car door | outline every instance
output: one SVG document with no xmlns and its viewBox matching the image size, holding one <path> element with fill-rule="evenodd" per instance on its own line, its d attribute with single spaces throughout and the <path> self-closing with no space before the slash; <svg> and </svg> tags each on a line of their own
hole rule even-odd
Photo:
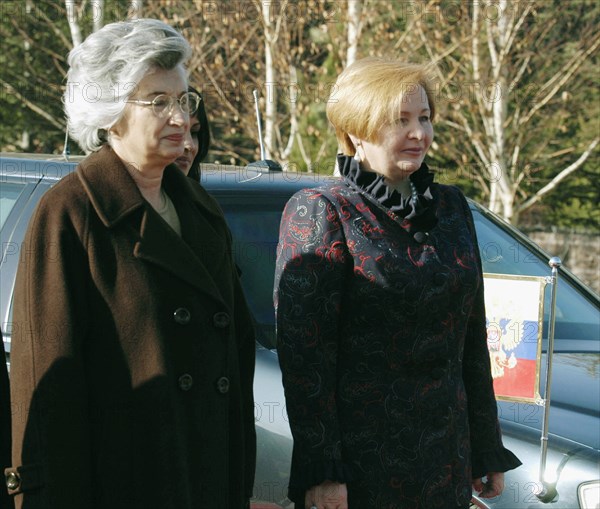
<svg viewBox="0 0 600 509">
<path fill-rule="evenodd" d="M 34 172 L 23 172 L 17 175 L 4 171 L 0 175 L 0 326 L 2 330 L 5 350 L 9 360 L 11 335 L 13 329 L 12 316 L 12 299 L 19 259 L 23 245 L 23 241 L 30 218 L 42 195 L 55 183 L 57 179 L 45 177 Z M 4 160 L 1 168 L 5 170 Z"/>
</svg>

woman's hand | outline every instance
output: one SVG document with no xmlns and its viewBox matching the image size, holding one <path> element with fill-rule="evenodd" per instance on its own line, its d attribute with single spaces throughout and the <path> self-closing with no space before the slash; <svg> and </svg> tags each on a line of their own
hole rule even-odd
<svg viewBox="0 0 600 509">
<path fill-rule="evenodd" d="M 342 484 L 330 481 L 326 481 L 317 486 L 314 486 L 307 491 L 305 495 L 305 509 L 310 509 L 315 506 L 318 509 L 348 509 L 347 494 L 347 489 L 346 484 Z"/>
<path fill-rule="evenodd" d="M 504 472 L 489 472 L 486 476 L 487 480 L 484 484 L 482 478 L 474 479 L 473 482 L 473 488 L 481 498 L 492 498 L 500 495 L 504 488 Z"/>
</svg>

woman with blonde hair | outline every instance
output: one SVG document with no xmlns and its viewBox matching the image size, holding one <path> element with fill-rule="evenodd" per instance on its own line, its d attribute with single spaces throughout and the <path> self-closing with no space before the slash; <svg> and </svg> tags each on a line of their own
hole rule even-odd
<svg viewBox="0 0 600 509">
<path fill-rule="evenodd" d="M 458 188 L 436 184 L 424 160 L 433 139 L 434 98 L 426 66 L 369 57 L 351 64 L 339 77 L 326 107 L 343 152 L 337 157 L 342 180 L 314 189 L 300 191 L 288 201 L 281 223 L 275 284 L 278 348 L 294 445 L 289 495 L 299 507 L 325 509 L 466 509 L 474 489 L 484 497 L 496 496 L 503 490 L 503 472 L 518 466 L 521 462 L 502 445 L 487 349 L 482 272 L 473 220 L 466 200 Z"/>
</svg>

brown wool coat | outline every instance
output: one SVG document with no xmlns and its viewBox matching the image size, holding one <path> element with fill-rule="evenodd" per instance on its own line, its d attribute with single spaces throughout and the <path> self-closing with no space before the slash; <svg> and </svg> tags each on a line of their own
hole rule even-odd
<svg viewBox="0 0 600 509">
<path fill-rule="evenodd" d="M 19 509 L 81 509 L 235 509 L 245 507 L 252 492 L 256 449 L 252 390 L 255 344 L 251 321 L 231 255 L 231 238 L 221 211 L 205 190 L 171 166 L 165 170 L 163 185 L 176 206 L 182 228 L 182 240 L 144 200 L 124 166 L 109 147 L 105 147 L 82 162 L 75 173 L 66 177 L 44 195 L 28 229 L 15 291 L 11 378 L 13 413 L 13 465 L 7 472 L 17 472 L 20 483 L 14 498 Z"/>
</svg>

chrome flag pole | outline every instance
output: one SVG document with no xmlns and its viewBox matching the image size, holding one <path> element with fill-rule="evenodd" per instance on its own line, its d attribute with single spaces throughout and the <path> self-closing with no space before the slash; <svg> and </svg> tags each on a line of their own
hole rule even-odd
<svg viewBox="0 0 600 509">
<path fill-rule="evenodd" d="M 553 257 L 548 262 L 552 270 L 552 274 L 550 279 L 551 289 L 551 300 L 549 314 L 548 345 L 546 355 L 546 372 L 544 388 L 544 410 L 542 426 L 540 467 L 539 472 L 539 478 L 542 488 L 541 492 L 537 496 L 542 502 L 549 502 L 554 499 L 557 494 L 556 487 L 556 482 L 550 482 L 545 479 L 548 441 L 549 417 L 551 392 L 552 370 L 552 364 L 554 348 L 556 300 L 558 280 L 558 270 L 562 264 L 561 258 Z"/>
</svg>

